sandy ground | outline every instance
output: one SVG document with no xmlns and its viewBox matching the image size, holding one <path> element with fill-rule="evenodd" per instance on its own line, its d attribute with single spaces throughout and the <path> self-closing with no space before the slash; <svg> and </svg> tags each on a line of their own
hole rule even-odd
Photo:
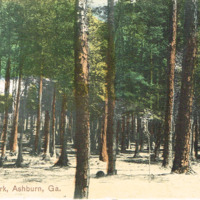
<svg viewBox="0 0 200 200">
<path fill-rule="evenodd" d="M 153 199 L 158 198 L 200 198 L 200 163 L 196 162 L 191 162 L 193 170 L 198 173 L 194 175 L 183 175 L 171 174 L 169 169 L 163 169 L 160 162 L 151 164 L 150 169 L 150 176 L 149 176 L 148 153 L 141 153 L 139 158 L 133 158 L 133 153 L 131 152 L 118 155 L 117 160 L 117 168 L 118 174 L 115 176 L 111 176 L 99 178 L 95 177 L 96 172 L 101 170 L 106 172 L 106 163 L 99 161 L 97 155 L 92 155 L 90 161 L 91 165 L 90 172 L 91 176 L 90 181 L 90 186 L 89 199 L 103 199 L 107 198 L 114 199 L 134 199 L 143 198 L 141 199 L 149 198 Z M 0 198 L 45 198 L 73 198 L 74 186 L 75 178 L 74 180 L 75 170 L 75 154 L 68 154 L 71 165 L 70 167 L 64 168 L 52 167 L 52 166 L 56 159 L 46 163 L 41 158 L 31 157 L 27 154 L 24 158 L 26 163 L 30 163 L 28 168 L 13 168 L 7 167 L 0 170 L 0 176 L 1 180 L 0 185 Z M 8 160 L 14 161 L 14 157 L 8 157 Z M 36 191 L 27 191 L 32 189 Z"/>
</svg>

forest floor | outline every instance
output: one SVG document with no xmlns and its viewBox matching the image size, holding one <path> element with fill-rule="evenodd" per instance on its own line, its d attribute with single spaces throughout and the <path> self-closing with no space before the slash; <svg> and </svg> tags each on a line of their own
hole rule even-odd
<svg viewBox="0 0 200 200">
<path fill-rule="evenodd" d="M 117 176 L 107 176 L 100 178 L 96 178 L 96 174 L 99 170 L 106 172 L 106 163 L 99 161 L 98 156 L 96 155 L 92 155 L 90 161 L 90 172 L 91 176 L 90 180 L 89 199 L 103 199 L 107 198 L 116 199 L 123 199 L 127 198 L 131 199 L 142 198 L 142 199 L 149 198 L 200 198 L 200 162 L 191 162 L 192 168 L 197 174 L 192 175 L 183 175 L 171 174 L 171 169 L 165 169 L 161 167 L 161 162 L 152 162 L 150 166 L 150 176 L 149 174 L 148 155 L 147 151 L 142 152 L 138 158 L 133 158 L 134 151 L 130 150 L 125 153 L 120 153 L 117 157 L 117 161 L 116 165 L 117 171 Z M 68 155 L 70 166 L 64 168 L 52 167 L 56 159 L 47 162 L 43 161 L 41 157 L 32 157 L 28 154 L 24 154 L 24 163 L 29 165 L 27 167 L 21 168 L 14 168 L 11 164 L 15 162 L 16 157 L 8 157 L 8 160 L 0 171 L 0 177 L 1 181 L 0 186 L 0 198 L 46 198 L 73 198 L 75 178 L 75 152 L 71 151 Z M 36 191 L 27 191 L 32 189 Z"/>
</svg>

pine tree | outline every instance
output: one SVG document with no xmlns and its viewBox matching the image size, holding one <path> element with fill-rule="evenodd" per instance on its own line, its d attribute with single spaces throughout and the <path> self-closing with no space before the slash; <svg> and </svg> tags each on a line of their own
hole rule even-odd
<svg viewBox="0 0 200 200">
<path fill-rule="evenodd" d="M 17 142 L 18 132 L 18 121 L 19 115 L 20 99 L 21 86 L 22 78 L 22 63 L 21 63 L 19 75 L 18 86 L 16 101 L 13 116 L 14 114 L 13 121 L 13 125 L 11 133 L 10 146 L 10 150 L 12 154 L 16 154 L 17 152 L 17 148 L 18 140 Z"/>
<path fill-rule="evenodd" d="M 101 137 L 100 152 L 100 160 L 104 162 L 107 162 L 108 160 L 107 145 L 107 137 L 106 139 L 107 133 L 106 135 L 107 131 L 107 116 L 108 108 L 107 97 L 105 101 L 104 110 L 105 110 L 102 117 L 102 122 L 101 133 Z"/>
<path fill-rule="evenodd" d="M 5 91 L 4 89 L 5 100 L 4 117 L 3 124 L 3 128 L 1 136 L 1 143 L 0 148 L 1 146 L 0 151 L 1 151 L 0 166 L 1 167 L 3 166 L 3 162 L 5 157 L 6 149 L 7 136 L 8 120 L 8 105 L 9 107 L 8 101 L 9 97 L 10 81 L 10 77 L 11 61 L 9 56 L 7 63 L 6 73 L 5 78 Z"/>
<path fill-rule="evenodd" d="M 90 126 L 89 115 L 88 92 L 88 72 L 89 74 L 88 65 L 88 41 L 87 37 L 88 33 L 87 22 L 87 0 L 76 0 L 76 8 L 75 16 L 76 14 L 75 23 L 75 82 L 75 94 L 76 116 L 76 138 L 77 158 L 77 162 L 75 180 L 75 187 L 74 198 L 77 199 L 88 198 L 89 192 L 89 166 L 90 144 L 90 132 L 89 134 Z"/>
<path fill-rule="evenodd" d="M 168 86 L 167 95 L 167 100 L 165 117 L 164 138 L 164 149 L 163 158 L 164 156 L 163 165 L 164 167 L 168 166 L 169 163 L 172 158 L 172 152 L 168 150 L 172 149 L 171 148 L 170 146 L 172 142 L 173 141 L 169 141 L 172 139 L 172 128 L 173 114 L 173 110 L 174 90 L 174 74 L 175 70 L 176 52 L 176 45 L 177 25 L 177 0 L 172 0 L 170 3 L 170 10 L 172 10 L 172 12 L 170 22 L 170 35 L 169 42 L 170 44 L 169 49 L 168 68 L 168 73 L 167 88 Z"/>
<path fill-rule="evenodd" d="M 56 155 L 55 148 L 55 127 L 56 123 L 55 125 L 56 119 L 56 86 L 54 86 L 53 98 L 52 105 L 52 117 L 51 132 L 51 141 L 50 139 L 51 143 L 51 147 L 50 152 L 52 157 Z"/>
<path fill-rule="evenodd" d="M 117 173 L 115 164 L 116 160 L 116 153 L 114 149 L 115 138 L 114 129 L 114 119 L 115 99 L 115 90 L 114 86 L 115 78 L 115 54 L 114 33 L 114 0 L 108 0 L 108 44 L 107 65 L 107 75 L 106 80 L 107 84 L 108 100 L 108 104 L 107 131 L 107 141 L 108 161 L 107 174 L 110 175 L 114 175 Z"/>
<path fill-rule="evenodd" d="M 38 100 L 37 116 L 37 120 L 36 133 L 34 147 L 34 152 L 36 155 L 40 153 L 40 135 L 41 119 L 41 114 L 42 104 L 41 106 L 42 102 L 42 93 L 43 83 L 43 79 L 42 75 L 40 75 L 39 82 Z"/>
<path fill-rule="evenodd" d="M 172 172 L 179 173 L 187 173 L 190 169 L 189 158 L 190 144 L 191 116 L 192 107 L 193 93 L 193 77 L 195 62 L 197 51 L 197 0 L 186 0 L 185 5 L 185 22 L 184 26 L 185 44 L 185 50 L 183 59 L 182 80 L 181 85 L 180 102 L 176 126 L 176 139 L 175 154 L 175 158 L 173 164 Z"/>
</svg>

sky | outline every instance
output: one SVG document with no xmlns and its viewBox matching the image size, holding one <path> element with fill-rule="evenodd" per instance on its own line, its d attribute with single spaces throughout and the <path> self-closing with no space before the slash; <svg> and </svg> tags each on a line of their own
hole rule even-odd
<svg viewBox="0 0 200 200">
<path fill-rule="evenodd" d="M 93 7 L 103 6 L 107 5 L 107 1 L 109 0 L 88 0 L 89 5 L 91 5 Z M 117 0 L 114 1 L 116 2 Z"/>
<path fill-rule="evenodd" d="M 107 0 L 88 0 L 89 4 L 93 5 L 92 6 L 92 7 L 101 6 L 105 6 L 107 4 Z"/>
</svg>

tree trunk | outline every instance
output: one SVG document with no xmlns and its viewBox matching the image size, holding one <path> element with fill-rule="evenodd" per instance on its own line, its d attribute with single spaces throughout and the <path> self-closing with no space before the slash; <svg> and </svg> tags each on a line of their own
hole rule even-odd
<svg viewBox="0 0 200 200">
<path fill-rule="evenodd" d="M 122 154 L 124 152 L 126 152 L 126 147 L 125 143 L 126 139 L 125 134 L 125 116 L 123 116 L 122 120 L 122 124 L 121 139 L 121 150 Z"/>
<path fill-rule="evenodd" d="M 135 135 L 134 137 L 135 130 L 134 132 L 135 128 L 135 118 L 133 112 L 131 115 L 131 142 L 134 142 Z"/>
<path fill-rule="evenodd" d="M 30 131 L 31 129 L 30 134 L 31 134 L 29 144 L 31 147 L 32 148 L 33 148 L 34 140 L 34 136 L 36 125 L 35 127 L 36 123 L 35 121 L 35 117 L 31 112 L 30 116 L 31 114 L 30 119 L 30 123 L 31 121 L 30 126 Z M 25 133 L 26 128 L 25 130 L 25 126 L 23 126 L 24 129 L 23 129 Z"/>
<path fill-rule="evenodd" d="M 100 151 L 100 155 L 99 159 L 104 162 L 107 162 L 108 161 L 107 146 L 106 136 L 107 136 L 106 132 L 107 130 L 107 114 L 108 110 L 107 97 L 105 101 L 104 108 L 105 112 L 103 114 L 102 118 L 103 118 L 102 122 L 101 135 L 101 142 Z"/>
<path fill-rule="evenodd" d="M 67 139 L 65 131 L 66 123 L 66 109 L 67 109 L 66 107 L 67 99 L 65 94 L 63 94 L 62 101 L 61 115 L 60 126 L 60 139 L 61 149 L 61 153 L 59 158 L 55 165 L 56 166 L 68 166 L 68 163 L 69 165 L 66 149 L 67 151 Z"/>
<path fill-rule="evenodd" d="M 16 101 L 14 111 L 13 123 L 12 128 L 10 142 L 10 152 L 15 155 L 17 152 L 17 144 L 18 140 L 17 142 L 18 136 L 18 121 L 19 115 L 20 99 L 21 86 L 22 76 L 22 66 L 20 66 L 19 79 L 18 83 L 18 87 Z"/>
<path fill-rule="evenodd" d="M 50 151 L 49 149 L 50 135 L 50 118 L 49 113 L 50 112 L 46 111 L 45 116 L 44 131 L 44 152 L 43 159 L 48 160 L 50 159 L 50 153 L 49 155 Z"/>
<path fill-rule="evenodd" d="M 195 138 L 195 124 L 193 119 L 191 119 L 191 125 L 190 140 L 190 160 L 195 160 L 195 150 L 194 146 Z"/>
<path fill-rule="evenodd" d="M 184 29 L 186 46 L 183 59 L 182 80 L 181 86 L 180 101 L 178 114 L 176 128 L 176 139 L 175 154 L 175 158 L 173 164 L 172 172 L 179 173 L 186 173 L 190 171 L 189 162 L 189 157 L 190 145 L 189 147 L 190 139 L 190 133 L 191 123 L 190 121 L 192 108 L 193 92 L 193 75 L 197 50 L 197 0 L 186 0 L 185 11 L 185 25 Z"/>
<path fill-rule="evenodd" d="M 68 128 L 70 137 L 70 141 L 72 144 L 73 140 L 73 136 L 74 138 L 73 133 L 73 117 L 72 112 L 70 112 L 69 121 L 69 128 Z"/>
<path fill-rule="evenodd" d="M 79 199 L 88 198 L 89 192 L 89 166 L 90 144 L 90 126 L 89 105 L 89 101 L 88 103 L 89 98 L 88 91 L 89 87 L 88 80 L 89 76 L 88 75 L 89 72 L 88 67 L 88 42 L 87 35 L 88 37 L 87 18 L 87 0 L 76 0 L 76 8 L 75 13 L 76 17 L 75 22 L 75 78 L 75 94 L 76 116 L 76 139 L 77 157 L 76 161 L 77 165 L 76 168 L 75 183 L 75 187 L 74 198 Z"/>
<path fill-rule="evenodd" d="M 135 158 L 139 156 L 139 140 L 141 128 L 141 120 L 139 116 L 138 115 L 135 119 L 135 129 L 136 135 L 135 133 L 136 138 L 135 136 L 136 143 L 135 148 L 134 158 Z"/>
<path fill-rule="evenodd" d="M 22 154 L 23 150 L 23 142 L 24 126 L 25 110 L 26 106 L 27 90 L 28 82 L 28 78 L 27 78 L 25 83 L 24 94 L 24 99 L 22 108 L 21 119 L 19 119 L 19 127 L 21 128 L 20 132 L 19 147 L 18 155 L 16 163 L 17 168 L 18 167 L 22 167 L 23 158 Z"/>
<path fill-rule="evenodd" d="M 90 142 L 91 150 L 91 154 L 94 154 L 96 151 L 96 128 L 97 124 L 96 121 L 92 121 L 91 123 L 90 121 Z"/>
<path fill-rule="evenodd" d="M 29 114 L 27 112 L 26 117 L 24 124 L 25 122 L 25 131 L 29 130 L 28 129 L 28 124 Z"/>
<path fill-rule="evenodd" d="M 108 0 L 108 44 L 107 65 L 107 73 L 106 80 L 107 84 L 108 100 L 108 108 L 107 129 L 107 143 L 108 161 L 107 174 L 110 175 L 114 175 L 117 173 L 115 164 L 116 162 L 116 153 L 114 149 L 114 118 L 115 98 L 115 89 L 114 85 L 115 79 L 115 54 L 114 33 L 114 0 Z"/>
<path fill-rule="evenodd" d="M 154 153 L 154 161 L 158 161 L 159 159 L 160 147 L 162 139 L 161 128 L 162 125 L 161 122 L 155 122 L 156 124 L 155 123 L 156 128 L 155 126 L 154 130 L 156 133 L 156 135 L 155 148 Z"/>
<path fill-rule="evenodd" d="M 163 167 L 167 167 L 167 166 L 172 164 L 172 155 L 169 155 L 169 153 L 170 143 L 172 146 L 172 141 L 170 141 L 170 138 L 172 138 L 172 132 L 173 112 L 174 92 L 174 74 L 175 70 L 176 52 L 176 45 L 177 25 L 177 0 L 172 0 L 171 4 L 172 8 L 171 7 L 172 13 L 170 21 L 171 25 L 170 28 L 170 35 L 169 42 L 170 44 L 169 49 L 168 68 L 168 73 L 167 88 L 168 86 L 167 95 L 167 101 L 165 114 L 165 118 L 164 137 L 164 142 L 163 163 Z"/>
<path fill-rule="evenodd" d="M 56 130 L 55 131 L 55 135 L 59 136 L 59 124 L 60 118 L 57 114 L 56 119 L 55 126 Z M 58 145 L 60 141 L 58 142 L 57 139 L 59 137 L 54 138 L 56 139 L 55 143 L 57 144 L 58 143 Z"/>
<path fill-rule="evenodd" d="M 10 58 L 8 58 L 6 71 L 5 80 L 5 88 L 4 92 L 5 98 L 4 118 L 3 123 L 3 129 L 1 137 L 1 154 L 0 163 L 0 167 L 4 166 L 3 165 L 4 160 L 6 151 L 7 132 L 8 122 L 8 117 L 9 101 L 8 103 L 9 97 L 10 81 L 10 73 L 11 63 Z"/>
<path fill-rule="evenodd" d="M 141 128 L 140 130 L 139 137 L 139 149 L 140 151 L 144 151 L 144 132 Z"/>
<path fill-rule="evenodd" d="M 116 153 L 119 154 L 119 138 L 121 131 L 121 122 L 119 119 L 117 122 L 116 138 Z"/>
<path fill-rule="evenodd" d="M 194 144 L 195 158 L 198 159 L 198 146 L 199 132 L 199 126 L 198 119 L 198 115 L 196 115 L 194 120 L 195 126 L 195 139 Z"/>
<path fill-rule="evenodd" d="M 55 142 L 55 128 L 56 112 L 56 86 L 54 86 L 53 98 L 52 105 L 52 122 L 51 137 L 52 135 L 51 140 L 51 152 L 50 152 L 52 157 L 56 155 Z"/>
<path fill-rule="evenodd" d="M 126 123 L 126 148 L 129 149 L 130 149 L 130 117 L 128 113 Z"/>
<path fill-rule="evenodd" d="M 40 152 L 39 142 L 40 138 L 40 134 L 41 118 L 41 108 L 42 104 L 41 106 L 42 102 L 42 89 L 43 85 L 42 81 L 43 77 L 41 76 L 40 75 L 39 86 L 38 101 L 37 120 L 36 134 L 35 139 L 34 150 L 34 154 L 38 155 Z"/>
</svg>

